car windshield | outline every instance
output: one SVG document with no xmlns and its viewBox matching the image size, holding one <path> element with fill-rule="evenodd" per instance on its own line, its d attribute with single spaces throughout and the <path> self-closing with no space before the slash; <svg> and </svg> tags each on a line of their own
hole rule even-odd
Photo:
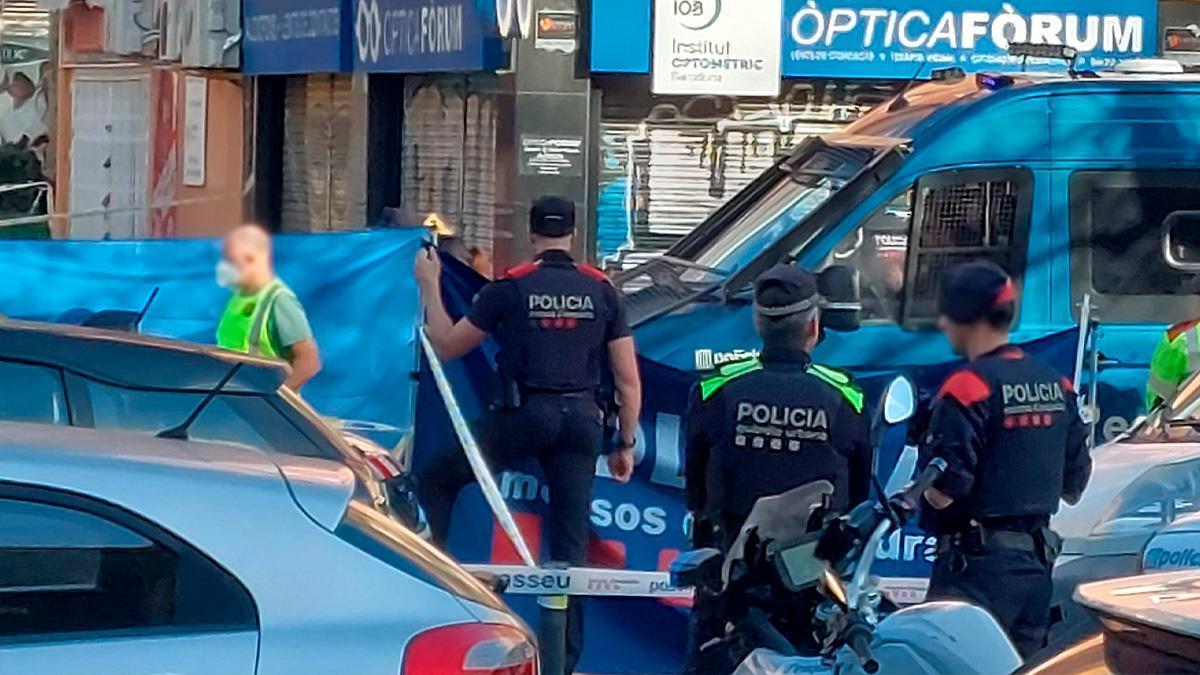
<svg viewBox="0 0 1200 675">
<path fill-rule="evenodd" d="M 1137 440 L 1152 442 L 1200 441 L 1200 372 L 1182 384 L 1171 398 L 1153 411 L 1129 433 Z"/>
<path fill-rule="evenodd" d="M 343 458 L 332 448 L 325 448 L 309 439 L 290 419 L 265 396 L 242 394 L 220 394 L 208 403 L 188 430 L 188 436 L 193 440 L 232 443 L 283 454 L 338 460 Z M 158 391 L 125 388 L 81 377 L 78 381 L 76 406 L 81 415 L 80 425 L 105 430 L 114 430 L 154 434 L 178 425 L 199 406 L 206 396 L 204 392 Z"/>
<path fill-rule="evenodd" d="M 845 145 L 832 145 L 823 141 L 812 141 L 807 153 L 794 161 L 785 162 L 780 168 L 783 172 L 779 179 L 762 198 L 717 234 L 692 261 L 699 266 L 730 273 L 750 260 L 754 255 L 775 243 L 827 202 L 869 164 L 876 154 L 875 148 Z M 701 281 L 702 270 L 691 270 L 685 276 L 686 281 Z"/>
</svg>

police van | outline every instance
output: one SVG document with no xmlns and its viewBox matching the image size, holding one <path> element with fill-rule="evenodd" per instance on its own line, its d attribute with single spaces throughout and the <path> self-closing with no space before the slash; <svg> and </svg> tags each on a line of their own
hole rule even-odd
<svg viewBox="0 0 1200 675">
<path fill-rule="evenodd" d="M 1146 61 L 1105 73 L 970 75 L 954 70 L 937 72 L 931 81 L 913 86 L 836 134 L 810 138 L 779 161 L 661 257 L 619 275 L 651 388 L 664 378 L 693 379 L 719 361 L 712 355 L 746 353 L 758 347 L 749 294 L 754 278 L 782 260 L 856 281 L 861 307 L 858 317 L 830 316 L 831 329 L 814 355 L 818 362 L 850 370 L 866 381 L 884 373 L 907 372 L 931 387 L 957 360 L 935 329 L 938 288 L 943 274 L 957 263 L 986 257 L 1009 270 L 1019 287 L 1020 303 L 1012 340 L 1051 360 L 1070 376 L 1074 370 L 1096 415 L 1098 439 L 1117 439 L 1142 415 L 1148 361 L 1166 325 L 1200 316 L 1200 287 L 1193 284 L 1200 264 L 1200 78 L 1186 74 L 1174 62 Z M 686 395 L 658 395 L 649 400 L 643 424 L 655 465 L 679 465 L 682 448 L 654 425 L 681 414 Z M 932 558 L 933 539 L 908 531 L 891 544 L 899 564 L 890 573 L 919 576 Z M 883 482 L 896 462 L 879 466 Z"/>
</svg>

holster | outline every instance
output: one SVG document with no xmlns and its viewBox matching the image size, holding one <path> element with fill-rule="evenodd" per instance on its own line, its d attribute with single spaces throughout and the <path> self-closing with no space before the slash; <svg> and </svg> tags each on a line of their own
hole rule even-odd
<svg viewBox="0 0 1200 675">
<path fill-rule="evenodd" d="M 499 400 L 497 406 L 501 410 L 516 410 L 520 408 L 523 401 L 520 384 L 515 379 L 509 378 L 502 378 Z"/>
<path fill-rule="evenodd" d="M 1041 526 L 1035 533 L 1035 537 L 1039 542 L 1041 546 L 1041 555 L 1044 563 L 1049 567 L 1053 567 L 1057 559 L 1061 555 L 1063 544 L 1062 537 L 1055 532 L 1048 526 Z"/>
</svg>

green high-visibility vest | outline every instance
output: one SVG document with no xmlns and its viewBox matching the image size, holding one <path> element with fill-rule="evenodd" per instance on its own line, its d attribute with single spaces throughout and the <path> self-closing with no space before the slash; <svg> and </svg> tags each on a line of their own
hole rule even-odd
<svg viewBox="0 0 1200 675">
<path fill-rule="evenodd" d="M 281 280 L 277 279 L 253 294 L 247 294 L 237 291 L 232 296 L 221 318 L 216 334 L 217 344 L 222 348 L 270 358 L 282 358 L 283 348 L 273 342 L 268 325 L 275 302 L 281 293 L 292 293 Z"/>
<path fill-rule="evenodd" d="M 1146 395 L 1147 409 L 1151 409 L 1172 396 L 1180 385 L 1194 373 L 1200 370 L 1200 326 L 1197 321 L 1189 321 L 1172 327 L 1167 331 L 1157 347 L 1151 360 Z"/>
<path fill-rule="evenodd" d="M 700 386 L 701 400 L 706 401 L 710 399 L 730 382 L 763 369 L 762 361 L 758 358 L 753 358 L 723 365 L 718 369 L 717 373 L 701 381 Z M 859 414 L 863 412 L 865 401 L 865 395 L 846 373 L 814 363 L 809 365 L 806 372 L 836 389 Z"/>
</svg>

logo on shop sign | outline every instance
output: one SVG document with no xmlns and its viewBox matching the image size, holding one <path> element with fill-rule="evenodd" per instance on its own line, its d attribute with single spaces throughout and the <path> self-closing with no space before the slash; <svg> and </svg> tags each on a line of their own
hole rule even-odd
<svg viewBox="0 0 1200 675">
<path fill-rule="evenodd" d="M 534 13 L 532 0 L 496 0 L 496 10 L 497 28 L 501 37 L 506 38 L 528 38 L 531 34 Z"/>
<path fill-rule="evenodd" d="M 674 0 L 674 14 L 682 27 L 694 31 L 702 31 L 711 27 L 721 17 L 722 5 L 721 0 Z"/>
<path fill-rule="evenodd" d="M 359 0 L 355 28 L 358 53 L 360 61 L 373 63 L 379 60 L 382 38 L 382 23 L 377 0 Z"/>
</svg>

